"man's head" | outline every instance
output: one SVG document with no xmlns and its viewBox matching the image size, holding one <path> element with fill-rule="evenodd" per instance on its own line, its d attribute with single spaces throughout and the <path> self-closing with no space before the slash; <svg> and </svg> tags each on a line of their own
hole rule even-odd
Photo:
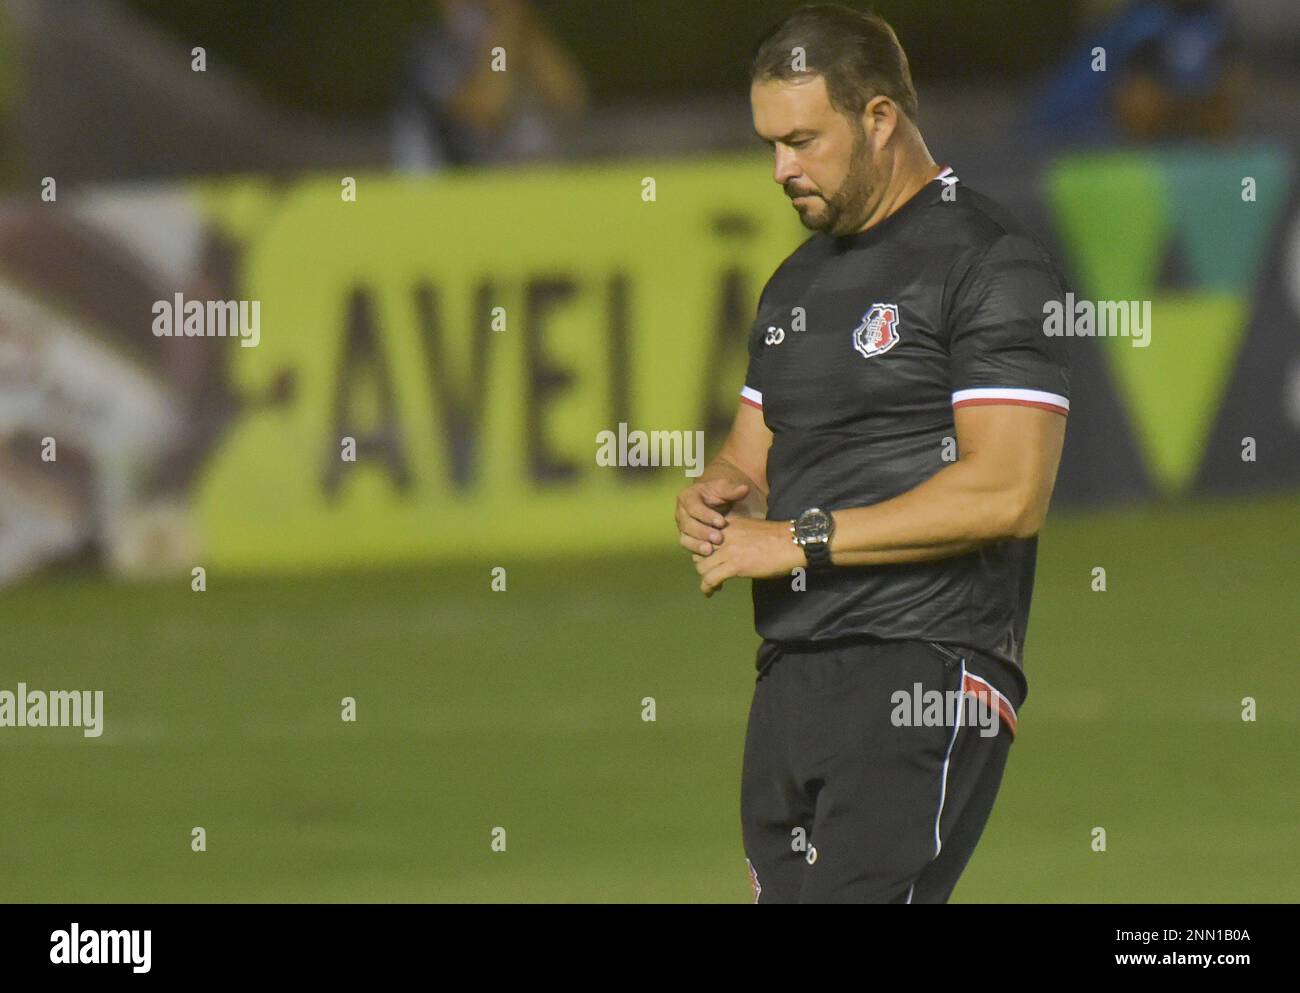
<svg viewBox="0 0 1300 993">
<path fill-rule="evenodd" d="M 906 142 L 919 136 L 912 121 L 918 109 L 906 55 L 889 25 L 879 17 L 834 4 L 817 4 L 796 11 L 761 40 L 751 66 L 751 102 L 755 131 L 775 149 L 774 178 L 791 198 L 805 227 L 838 235 L 860 230 L 893 172 L 895 161 Z"/>
</svg>

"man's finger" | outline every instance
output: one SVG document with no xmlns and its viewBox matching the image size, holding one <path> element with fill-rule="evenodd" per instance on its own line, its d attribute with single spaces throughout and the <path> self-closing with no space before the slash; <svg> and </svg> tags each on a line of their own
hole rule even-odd
<svg viewBox="0 0 1300 993">
<path fill-rule="evenodd" d="M 678 515 L 684 514 L 688 519 L 697 521 L 706 526 L 717 528 L 722 528 L 726 526 L 727 522 L 724 516 L 708 506 L 697 496 L 695 499 L 687 498 L 679 502 L 678 509 Z M 684 530 L 683 523 L 679 516 L 679 530 Z"/>
<path fill-rule="evenodd" d="M 701 491 L 701 499 L 710 506 L 717 507 L 732 503 L 744 497 L 749 492 L 749 487 L 744 484 L 716 484 L 714 489 Z"/>
<path fill-rule="evenodd" d="M 723 561 L 712 566 L 702 573 L 702 589 L 707 593 L 719 589 L 728 578 L 733 578 L 731 563 Z"/>
<path fill-rule="evenodd" d="M 693 553 L 693 558 L 698 559 L 709 556 L 714 549 L 714 545 L 707 541 L 702 541 L 698 538 L 688 534 L 679 534 L 679 544 L 687 550 Z"/>
<path fill-rule="evenodd" d="M 715 545 L 721 545 L 723 538 L 722 532 L 692 519 L 688 519 L 678 523 L 678 530 L 679 534 L 687 536 L 698 542 L 709 542 Z"/>
</svg>

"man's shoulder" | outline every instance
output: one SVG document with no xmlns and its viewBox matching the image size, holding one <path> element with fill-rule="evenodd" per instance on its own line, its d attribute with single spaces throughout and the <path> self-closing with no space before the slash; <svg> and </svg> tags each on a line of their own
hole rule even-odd
<svg viewBox="0 0 1300 993">
<path fill-rule="evenodd" d="M 935 232 L 942 232 L 944 239 L 978 256 L 996 248 L 999 253 L 1033 252 L 1040 255 L 1044 249 L 1040 242 L 1020 220 L 998 202 L 973 188 L 957 182 L 952 189 L 952 199 L 937 198 L 927 213 L 928 227 Z"/>
</svg>

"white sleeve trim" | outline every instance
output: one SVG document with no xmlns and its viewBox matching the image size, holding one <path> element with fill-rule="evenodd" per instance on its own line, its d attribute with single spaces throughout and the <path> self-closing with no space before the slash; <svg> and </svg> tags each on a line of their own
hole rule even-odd
<svg viewBox="0 0 1300 993">
<path fill-rule="evenodd" d="M 964 389 L 956 391 L 952 394 L 952 406 L 998 403 L 1009 403 L 1043 407 L 1065 413 L 1069 412 L 1069 400 L 1065 396 L 1045 391 L 1029 389 L 1002 387 Z"/>
</svg>

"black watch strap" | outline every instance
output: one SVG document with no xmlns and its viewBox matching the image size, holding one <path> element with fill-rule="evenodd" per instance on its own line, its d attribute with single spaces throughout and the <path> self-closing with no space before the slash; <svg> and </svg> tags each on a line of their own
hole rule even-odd
<svg viewBox="0 0 1300 993">
<path fill-rule="evenodd" d="M 829 542 L 809 542 L 802 545 L 810 570 L 819 571 L 830 569 L 832 564 L 829 549 Z"/>
</svg>

